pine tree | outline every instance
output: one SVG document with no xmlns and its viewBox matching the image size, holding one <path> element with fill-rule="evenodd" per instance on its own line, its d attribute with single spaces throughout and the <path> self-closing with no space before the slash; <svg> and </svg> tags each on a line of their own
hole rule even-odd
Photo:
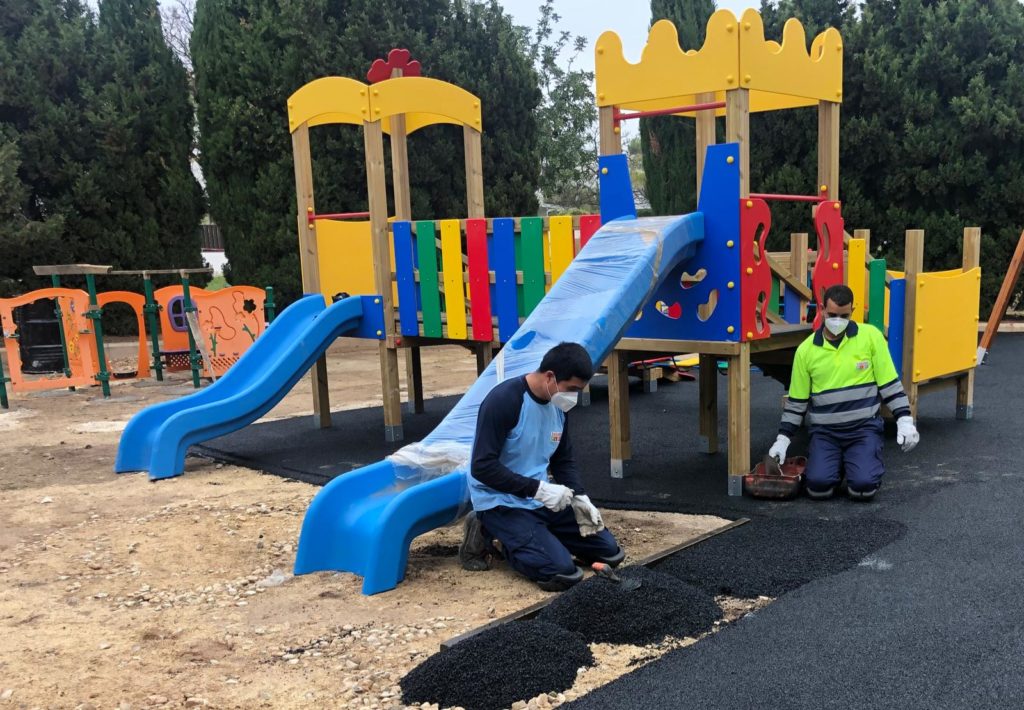
<svg viewBox="0 0 1024 710">
<path fill-rule="evenodd" d="M 289 95 L 309 81 L 330 75 L 363 79 L 372 61 L 395 47 L 407 48 L 422 63 L 424 75 L 456 83 L 479 96 L 484 110 L 484 175 L 488 215 L 536 213 L 537 164 L 535 107 L 539 99 L 535 77 L 524 54 L 520 38 L 496 2 L 483 3 L 424 0 L 396 3 L 357 0 L 343 4 L 314 0 L 204 0 L 198 4 L 192 44 L 199 116 L 201 157 L 213 217 L 224 233 L 232 281 L 275 285 L 287 300 L 301 292 L 295 229 L 295 203 L 291 141 L 287 127 L 286 102 Z M 441 125 L 416 132 L 409 139 L 413 215 L 417 218 L 454 217 L 466 214 L 462 130 Z M 359 126 L 327 126 L 310 131 L 317 205 L 323 211 L 361 211 L 367 204 L 363 143 Z"/>
<path fill-rule="evenodd" d="M 640 119 L 644 171 L 646 176 L 646 192 L 653 214 L 682 214 L 696 210 L 696 180 L 694 171 L 696 164 L 695 125 L 694 120 L 671 116 Z M 667 18 L 675 24 L 682 49 L 699 49 L 703 44 L 708 20 L 715 10 L 714 0 L 651 0 L 652 22 Z"/>
</svg>

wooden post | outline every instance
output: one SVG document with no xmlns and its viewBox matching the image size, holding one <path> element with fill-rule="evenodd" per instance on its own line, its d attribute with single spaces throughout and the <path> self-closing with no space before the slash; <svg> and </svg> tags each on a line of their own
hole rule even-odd
<svg viewBox="0 0 1024 710">
<path fill-rule="evenodd" d="M 484 188 L 482 170 L 482 139 L 481 132 L 468 126 L 463 126 L 467 198 L 467 217 L 472 218 L 481 218 L 485 217 L 484 198 Z"/>
<path fill-rule="evenodd" d="M 383 136 L 381 121 L 364 122 L 364 141 L 366 164 L 375 288 L 380 295 L 385 317 L 385 339 L 379 343 L 386 442 L 402 441 L 400 381 L 398 371 L 398 357 L 395 345 L 395 325 L 388 224 L 387 191 L 384 161 Z"/>
<path fill-rule="evenodd" d="M 612 478 L 624 478 L 624 464 L 631 456 L 629 401 L 627 366 L 627 359 L 621 351 L 613 350 L 606 361 L 608 376 L 611 470 Z"/>
<path fill-rule="evenodd" d="M 714 454 L 719 451 L 718 426 L 718 370 L 717 365 L 718 357 L 714 355 L 700 354 L 699 359 L 699 426 L 700 435 L 705 438 L 707 446 L 707 453 Z"/>
<path fill-rule="evenodd" d="M 744 342 L 739 345 L 739 354 L 729 357 L 729 423 L 728 446 L 728 495 L 733 496 L 742 495 L 742 476 L 750 471 L 750 342 Z"/>
<path fill-rule="evenodd" d="M 490 342 L 478 342 L 474 345 L 474 349 L 476 356 L 477 368 L 478 376 L 483 374 L 483 373 L 493 358 L 493 344 Z"/>
<path fill-rule="evenodd" d="M 315 214 L 313 179 L 308 126 L 304 123 L 292 133 L 293 154 L 298 213 L 297 224 L 303 293 L 320 293 L 320 286 L 316 223 L 308 219 L 308 214 Z M 314 420 L 318 428 L 328 428 L 331 423 L 326 354 L 317 359 L 310 372 L 313 398 Z"/>
<path fill-rule="evenodd" d="M 818 134 L 818 177 L 819 195 L 821 186 L 826 186 L 825 195 L 829 200 L 839 200 L 840 103 L 820 102 L 818 106 L 819 111 Z"/>
<path fill-rule="evenodd" d="M 992 309 L 978 348 L 978 365 L 982 364 L 1000 323 L 1004 316 L 1024 265 L 1024 232 L 1022 232 L 1008 268 L 995 303 Z"/>
<path fill-rule="evenodd" d="M 972 368 L 969 372 L 957 378 L 957 397 L 956 418 L 962 420 L 970 420 L 973 416 L 973 397 L 975 374 L 975 368 Z M 977 227 L 969 227 L 964 229 L 963 253 L 962 268 L 966 272 L 980 266 L 981 229 Z M 975 366 L 979 364 L 976 357 Z"/>
<path fill-rule="evenodd" d="M 613 155 L 622 153 L 621 140 L 621 132 L 619 128 L 614 122 L 614 107 L 599 107 L 599 155 Z"/>
<path fill-rule="evenodd" d="M 790 269 L 793 277 L 806 286 L 808 271 L 808 233 L 795 233 L 791 235 L 790 258 Z M 800 297 L 800 323 L 806 322 L 807 318 L 808 300 Z"/>
<path fill-rule="evenodd" d="M 716 109 L 710 109 L 696 112 L 696 129 L 695 133 L 696 147 L 696 197 L 699 202 L 702 177 L 707 147 L 716 143 Z M 696 103 L 709 103 L 715 101 L 715 93 L 701 93 L 696 95 Z"/>
<path fill-rule="evenodd" d="M 422 377 L 421 348 L 417 346 L 404 348 L 405 355 L 406 371 L 407 402 L 412 413 L 419 414 L 424 412 L 424 401 Z"/>
<path fill-rule="evenodd" d="M 906 230 L 905 263 L 904 267 L 906 288 L 903 355 L 903 371 L 902 376 L 904 387 L 910 403 L 912 415 L 916 418 L 918 399 L 918 387 L 915 381 L 916 375 L 913 362 L 916 328 L 915 318 L 917 297 L 920 286 L 918 276 L 923 269 L 924 230 Z"/>
<path fill-rule="evenodd" d="M 739 144 L 740 198 L 749 197 L 749 89 L 735 89 L 726 92 L 726 126 L 727 142 L 735 142 Z"/>
</svg>

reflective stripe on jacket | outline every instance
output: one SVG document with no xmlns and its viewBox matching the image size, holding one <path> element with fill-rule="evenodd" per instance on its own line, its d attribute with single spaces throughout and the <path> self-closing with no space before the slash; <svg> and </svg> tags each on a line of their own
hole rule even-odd
<svg viewBox="0 0 1024 710">
<path fill-rule="evenodd" d="M 821 328 L 806 339 L 798 348 L 795 356 L 790 387 L 780 424 L 780 433 L 791 437 L 803 422 L 805 415 L 810 426 L 825 426 L 845 429 L 857 427 L 878 414 L 883 401 L 897 418 L 910 415 L 910 405 L 882 334 L 875 326 L 850 322 L 839 343 L 828 342 Z"/>
</svg>

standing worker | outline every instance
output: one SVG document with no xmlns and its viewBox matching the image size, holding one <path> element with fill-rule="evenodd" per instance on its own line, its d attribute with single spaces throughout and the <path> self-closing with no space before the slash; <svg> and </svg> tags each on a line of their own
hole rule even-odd
<svg viewBox="0 0 1024 710">
<path fill-rule="evenodd" d="M 563 591 L 584 578 L 573 557 L 588 563 L 601 562 L 616 567 L 626 556 L 612 535 L 604 526 L 599 512 L 586 494 L 576 466 L 566 415 L 577 403 L 579 395 L 593 375 L 593 364 L 586 350 L 577 343 L 561 343 L 547 352 L 536 372 L 500 383 L 489 392 L 480 406 L 472 455 L 469 486 L 474 512 L 470 513 L 465 524 L 465 538 L 458 555 L 464 569 L 480 572 L 489 568 L 488 556 L 497 552 L 492 540 L 500 542 L 501 552 L 513 569 L 534 581 L 545 591 Z"/>
<path fill-rule="evenodd" d="M 792 437 L 807 414 L 810 433 L 810 446 L 805 474 L 807 492 L 813 499 L 826 499 L 833 495 L 845 468 L 848 494 L 856 500 L 870 500 L 879 489 L 884 471 L 881 455 L 883 443 L 883 425 L 879 403 L 884 402 L 897 420 L 897 443 L 907 453 L 920 441 L 908 401 L 882 333 L 872 325 L 852 322 L 853 292 L 846 285 L 834 285 L 824 293 L 824 325 L 798 347 L 794 361 L 791 382 L 776 441 L 768 453 L 780 463 L 784 461 Z"/>
</svg>

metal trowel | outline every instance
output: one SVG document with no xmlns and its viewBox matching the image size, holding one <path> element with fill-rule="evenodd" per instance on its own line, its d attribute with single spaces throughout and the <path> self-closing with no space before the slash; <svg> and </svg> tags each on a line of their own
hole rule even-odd
<svg viewBox="0 0 1024 710">
<path fill-rule="evenodd" d="M 642 583 L 640 579 L 632 577 L 622 579 L 607 563 L 595 562 L 591 566 L 596 576 L 606 579 L 619 585 L 624 592 L 634 591 L 640 587 Z"/>
</svg>

